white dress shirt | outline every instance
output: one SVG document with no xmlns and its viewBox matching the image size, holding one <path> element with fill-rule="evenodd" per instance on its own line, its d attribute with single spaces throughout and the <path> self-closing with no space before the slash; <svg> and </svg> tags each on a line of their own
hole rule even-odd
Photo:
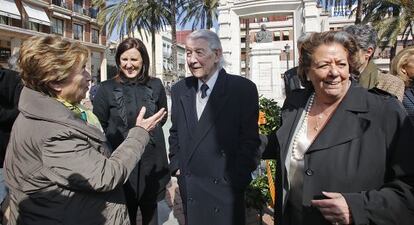
<svg viewBox="0 0 414 225">
<path fill-rule="evenodd" d="M 201 116 L 208 101 L 210 95 L 213 89 L 218 77 L 218 74 L 221 68 L 218 68 L 212 76 L 206 83 L 208 86 L 209 87 L 207 91 L 206 92 L 207 96 L 205 98 L 201 98 L 201 92 L 200 88 L 203 83 L 204 82 L 199 79 L 198 82 L 198 89 L 196 95 L 196 105 L 197 113 L 197 117 L 199 120 Z"/>
</svg>

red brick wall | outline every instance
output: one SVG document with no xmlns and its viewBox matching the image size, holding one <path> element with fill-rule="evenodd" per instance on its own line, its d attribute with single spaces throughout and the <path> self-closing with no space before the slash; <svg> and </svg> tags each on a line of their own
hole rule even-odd
<svg viewBox="0 0 414 225">
<path fill-rule="evenodd" d="M 91 28 L 90 23 L 88 23 L 84 25 L 84 41 L 87 42 L 91 42 Z"/>
</svg>

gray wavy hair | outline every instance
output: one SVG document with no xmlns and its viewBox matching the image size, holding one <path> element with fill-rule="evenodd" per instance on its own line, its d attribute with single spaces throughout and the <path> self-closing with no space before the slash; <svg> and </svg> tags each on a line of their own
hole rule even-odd
<svg viewBox="0 0 414 225">
<path fill-rule="evenodd" d="M 191 39 L 191 40 L 202 39 L 206 40 L 210 49 L 211 50 L 215 50 L 219 49 L 222 50 L 222 46 L 220 40 L 218 36 L 215 32 L 209 30 L 203 29 L 199 29 L 201 30 L 196 30 L 189 34 L 186 39 L 188 40 Z M 219 66 L 224 66 L 225 62 L 222 54 L 220 57 Z"/>
<path fill-rule="evenodd" d="M 355 25 L 351 25 L 344 27 L 344 31 L 352 35 L 353 37 L 356 41 L 358 46 L 365 51 L 367 51 L 370 47 L 375 51 L 377 44 L 377 33 L 375 29 L 371 26 L 366 24 L 357 24 Z"/>
</svg>

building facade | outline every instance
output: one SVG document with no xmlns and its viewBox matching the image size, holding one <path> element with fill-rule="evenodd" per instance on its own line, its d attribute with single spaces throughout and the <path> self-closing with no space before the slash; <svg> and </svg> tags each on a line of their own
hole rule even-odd
<svg viewBox="0 0 414 225">
<path fill-rule="evenodd" d="M 223 47 L 223 53 L 226 63 L 225 67 L 228 72 L 241 75 L 253 80 L 258 87 L 259 93 L 272 98 L 281 103 L 284 98 L 284 84 L 282 78 L 285 71 L 293 67 L 298 65 L 298 52 L 296 40 L 303 34 L 313 32 L 319 32 L 331 30 L 342 30 L 343 27 L 354 24 L 355 20 L 355 16 L 352 16 L 347 4 L 326 7 L 322 7 L 319 0 L 220 0 L 220 4 L 218 9 L 219 15 L 218 21 L 219 27 L 219 34 Z M 266 78 L 266 83 L 261 79 L 256 79 L 258 75 L 250 70 L 256 65 L 249 65 L 252 52 L 252 46 L 257 45 L 256 33 L 260 31 L 262 25 L 265 25 L 267 31 L 271 32 L 272 38 L 272 46 L 276 46 L 278 54 L 274 54 L 280 62 L 278 68 L 272 70 L 278 74 L 272 73 L 269 79 Z M 390 58 L 390 47 L 381 48 L 383 43 L 378 43 L 379 48 L 375 51 L 374 62 L 383 70 L 389 70 Z M 402 49 L 402 41 L 398 41 L 397 52 Z M 267 95 L 269 91 L 274 93 Z M 355 5 L 350 8 L 355 8 Z"/>
<path fill-rule="evenodd" d="M 100 80 L 106 80 L 106 58 L 105 54 L 106 42 L 106 36 L 105 32 L 101 30 L 96 20 L 98 9 L 92 6 L 91 0 L 0 0 L 0 65 L 7 67 L 7 61 L 10 56 L 17 53 L 22 43 L 31 36 L 50 34 L 54 34 L 73 41 L 78 41 L 89 49 L 89 60 L 87 64 L 87 69 L 91 72 L 92 76 L 96 77 Z"/>
<path fill-rule="evenodd" d="M 161 79 L 164 83 L 176 81 L 186 76 L 185 55 L 185 48 L 183 44 L 177 43 L 177 70 L 178 70 L 176 75 L 172 73 L 172 44 L 172 40 L 171 29 L 167 28 L 166 30 L 155 33 L 155 43 L 156 73 L 151 73 L 156 77 Z M 151 34 L 141 37 L 136 31 L 135 36 L 141 38 L 146 46 L 151 61 L 152 54 L 151 43 Z M 144 32 L 141 33 L 144 34 Z"/>
</svg>

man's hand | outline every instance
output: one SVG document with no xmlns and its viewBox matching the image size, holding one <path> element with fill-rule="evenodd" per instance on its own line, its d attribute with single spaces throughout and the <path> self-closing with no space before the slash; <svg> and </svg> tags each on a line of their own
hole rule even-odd
<svg viewBox="0 0 414 225">
<path fill-rule="evenodd" d="M 136 122 L 136 126 L 138 126 L 143 128 L 148 132 L 154 129 L 156 126 L 162 119 L 166 114 L 165 109 L 163 108 L 161 109 L 156 113 L 150 117 L 146 119 L 144 119 L 145 111 L 146 113 L 146 108 L 144 107 L 142 107 L 137 118 Z"/>
<path fill-rule="evenodd" d="M 344 197 L 340 193 L 330 192 L 322 192 L 323 195 L 327 197 L 327 199 L 319 200 L 312 200 L 311 202 L 312 206 L 317 207 L 320 211 L 326 220 L 327 220 L 333 224 L 337 225 L 338 224 L 352 224 L 352 217 L 347 203 Z"/>
</svg>

